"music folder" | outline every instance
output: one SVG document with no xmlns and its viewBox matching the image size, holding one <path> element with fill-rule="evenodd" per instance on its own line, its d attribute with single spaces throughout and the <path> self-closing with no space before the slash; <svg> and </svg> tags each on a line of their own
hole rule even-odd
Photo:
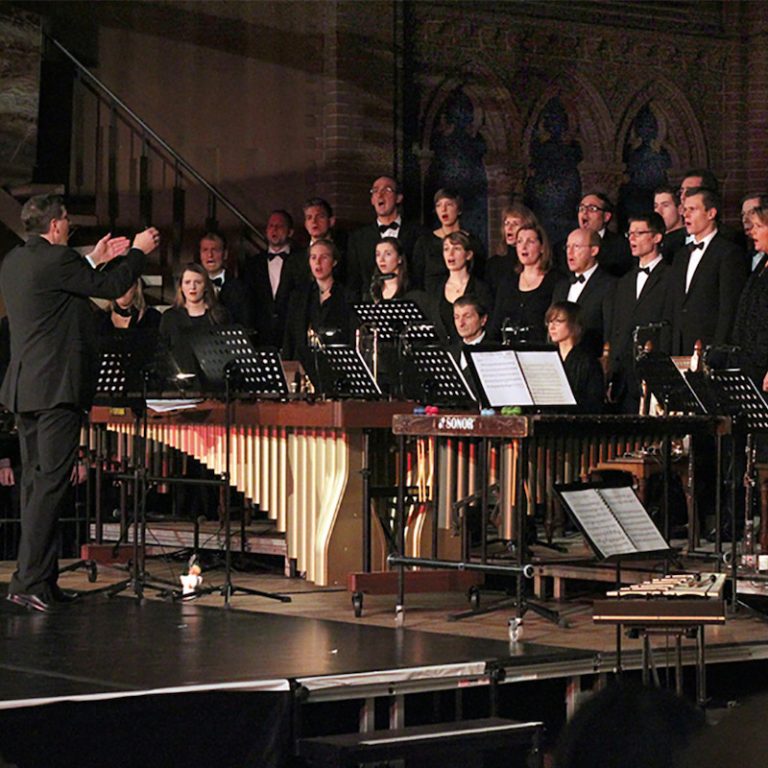
<svg viewBox="0 0 768 768">
<path fill-rule="evenodd" d="M 575 406 L 576 402 L 557 349 L 520 350 L 508 349 L 492 350 L 467 347 L 468 360 L 478 387 L 478 394 L 485 407 L 498 408 L 506 406 L 531 406 L 540 407 L 563 406 Z"/>
<path fill-rule="evenodd" d="M 594 483 L 574 483 L 554 486 L 555 491 L 573 520 L 582 532 L 595 554 L 603 560 L 667 555 L 672 551 L 630 486 L 610 486 Z"/>
</svg>

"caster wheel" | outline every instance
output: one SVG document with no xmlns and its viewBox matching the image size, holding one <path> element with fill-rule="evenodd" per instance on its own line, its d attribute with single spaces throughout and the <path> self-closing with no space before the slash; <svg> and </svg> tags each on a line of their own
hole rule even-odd
<svg viewBox="0 0 768 768">
<path fill-rule="evenodd" d="M 93 561 L 88 564 L 88 581 L 91 583 L 96 583 L 98 576 L 97 566 L 96 562 Z"/>
<path fill-rule="evenodd" d="M 480 590 L 476 587 L 471 587 L 468 591 L 468 598 L 470 605 L 473 610 L 477 610 L 480 605 Z"/>
<path fill-rule="evenodd" d="M 352 596 L 352 601 L 354 612 L 355 617 L 357 618 L 361 617 L 363 609 L 363 593 L 359 592 L 354 592 Z"/>
</svg>

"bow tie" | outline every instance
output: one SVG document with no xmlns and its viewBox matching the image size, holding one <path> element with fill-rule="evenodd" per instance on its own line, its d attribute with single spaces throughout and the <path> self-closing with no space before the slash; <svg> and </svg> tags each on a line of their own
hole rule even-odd
<svg viewBox="0 0 768 768">
<path fill-rule="evenodd" d="M 651 273 L 651 268 L 649 267 L 638 267 L 637 270 L 638 274 L 641 273 L 645 273 L 646 275 L 650 275 Z"/>
<path fill-rule="evenodd" d="M 278 252 L 268 252 L 268 260 L 271 261 L 277 257 L 284 259 L 288 256 L 288 251 L 282 251 Z"/>
<path fill-rule="evenodd" d="M 389 224 L 379 224 L 378 227 L 380 233 L 383 234 L 388 231 L 391 230 L 397 231 L 400 227 L 400 223 L 396 221 Z"/>
<path fill-rule="evenodd" d="M 688 244 L 688 249 L 691 254 L 700 249 L 703 250 L 704 246 L 703 240 L 702 242 L 698 243 L 692 242 Z"/>
<path fill-rule="evenodd" d="M 223 286 L 224 282 L 224 277 L 221 275 L 211 280 L 214 286 L 219 287 L 219 288 Z"/>
<path fill-rule="evenodd" d="M 573 274 L 570 278 L 570 280 L 571 284 L 580 283 L 584 283 L 586 278 L 583 274 L 579 275 L 577 275 Z"/>
</svg>

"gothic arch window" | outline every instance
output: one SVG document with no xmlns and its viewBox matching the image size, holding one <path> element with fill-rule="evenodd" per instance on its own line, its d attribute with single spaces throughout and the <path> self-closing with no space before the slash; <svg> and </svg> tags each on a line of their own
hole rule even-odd
<svg viewBox="0 0 768 768">
<path fill-rule="evenodd" d="M 629 216 L 653 210 L 653 190 L 668 181 L 668 172 L 672 164 L 672 157 L 666 145 L 666 125 L 663 115 L 656 111 L 652 102 L 648 102 L 638 110 L 632 122 L 624 143 L 622 157 L 625 169 L 625 180 L 620 189 L 619 196 L 620 226 L 624 225 Z"/>
<path fill-rule="evenodd" d="M 529 175 L 526 182 L 525 195 L 526 201 L 539 218 L 554 243 L 564 240 L 576 224 L 576 211 L 581 195 L 581 180 L 579 168 L 583 155 L 574 118 L 566 108 L 558 95 L 547 101 L 540 112 L 530 139 L 529 152 Z"/>
<path fill-rule="evenodd" d="M 426 223 L 438 229 L 439 223 L 434 216 L 433 196 L 438 189 L 446 187 L 456 190 L 462 195 L 463 203 L 461 222 L 463 227 L 479 237 L 487 249 L 488 215 L 488 179 L 484 160 L 487 150 L 486 142 L 479 129 L 482 116 L 463 86 L 458 86 L 446 96 L 436 115 L 429 138 L 429 145 L 432 156 L 423 185 L 423 207 Z"/>
</svg>

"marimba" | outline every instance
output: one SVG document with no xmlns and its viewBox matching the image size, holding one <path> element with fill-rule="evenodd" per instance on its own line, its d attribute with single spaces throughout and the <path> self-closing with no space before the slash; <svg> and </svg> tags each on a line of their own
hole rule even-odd
<svg viewBox="0 0 768 768">
<path fill-rule="evenodd" d="M 363 530 L 371 521 L 362 511 L 370 508 L 368 491 L 371 432 L 381 432 L 388 436 L 393 415 L 411 410 L 412 404 L 362 401 L 260 402 L 236 401 L 232 406 L 230 440 L 230 484 L 275 521 L 277 531 L 285 533 L 288 558 L 295 563 L 296 570 L 318 585 L 343 585 L 347 574 L 366 566 L 363 555 Z M 147 453 L 171 447 L 197 459 L 214 473 L 222 474 L 226 466 L 225 405 L 218 402 L 206 401 L 188 409 L 159 414 L 150 411 L 147 421 Z M 91 423 L 121 436 L 121 450 L 130 453 L 137 422 L 131 411 L 97 406 L 92 410 Z M 384 551 L 378 555 L 383 563 Z"/>
</svg>

